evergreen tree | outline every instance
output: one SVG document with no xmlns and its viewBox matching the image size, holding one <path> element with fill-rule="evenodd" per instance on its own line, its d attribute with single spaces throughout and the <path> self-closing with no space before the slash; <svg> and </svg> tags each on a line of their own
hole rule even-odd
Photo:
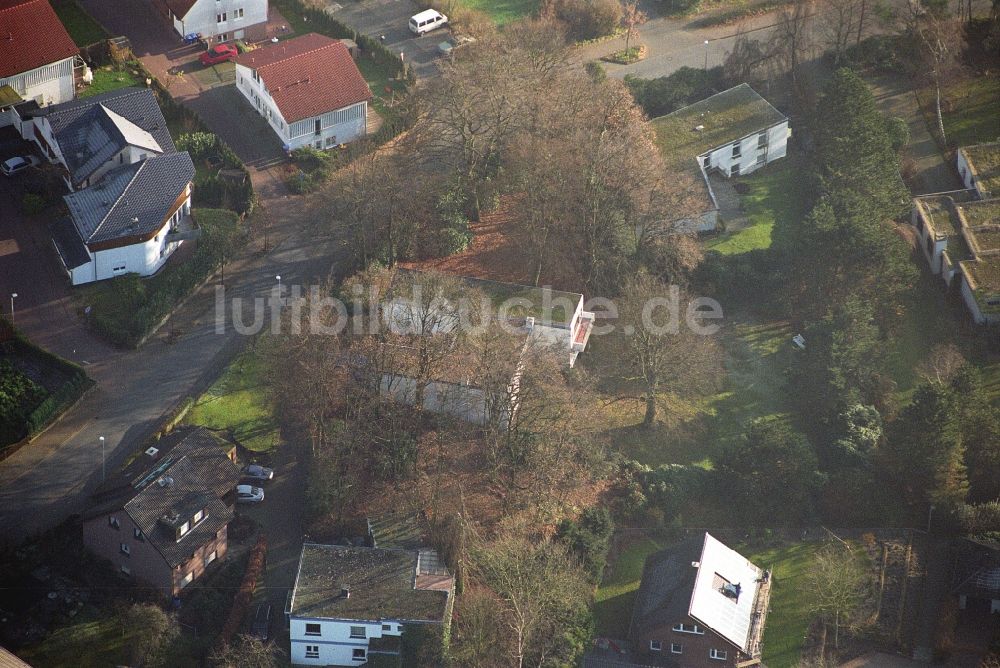
<svg viewBox="0 0 1000 668">
<path fill-rule="evenodd" d="M 1000 420 L 985 391 L 981 373 L 977 367 L 966 364 L 957 371 L 951 383 L 957 396 L 961 418 L 963 443 L 965 447 L 965 464 L 968 471 L 971 501 L 984 502 L 1000 499 Z"/>
</svg>

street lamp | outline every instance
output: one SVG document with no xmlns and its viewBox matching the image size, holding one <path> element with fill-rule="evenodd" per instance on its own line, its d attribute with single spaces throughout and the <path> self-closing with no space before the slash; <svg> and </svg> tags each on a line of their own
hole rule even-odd
<svg viewBox="0 0 1000 668">
<path fill-rule="evenodd" d="M 281 296 L 281 278 L 280 274 L 275 276 L 277 283 L 278 297 L 280 300 Z"/>
<path fill-rule="evenodd" d="M 101 444 L 102 454 L 102 481 L 106 480 L 106 468 L 105 445 L 105 436 L 99 436 L 99 440 Z"/>
<path fill-rule="evenodd" d="M 10 299 L 11 307 L 11 324 L 14 325 L 14 300 L 18 297 L 18 293 L 11 293 Z"/>
<path fill-rule="evenodd" d="M 709 48 L 709 40 L 704 40 L 705 49 L 704 66 L 704 70 L 707 71 L 708 60 Z"/>
</svg>

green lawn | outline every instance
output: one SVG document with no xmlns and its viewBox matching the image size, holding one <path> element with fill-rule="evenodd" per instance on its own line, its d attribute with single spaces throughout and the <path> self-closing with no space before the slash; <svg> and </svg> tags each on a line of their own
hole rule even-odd
<svg viewBox="0 0 1000 668">
<path fill-rule="evenodd" d="M 713 444 L 713 453 L 739 438 L 744 432 L 744 426 L 749 420 L 759 417 L 789 417 L 788 397 L 784 385 L 784 374 L 794 353 L 790 339 L 794 334 L 787 323 L 742 321 L 728 327 L 722 341 L 726 354 L 726 370 L 728 374 L 724 390 L 706 400 L 704 410 L 708 416 L 709 437 L 705 441 Z"/>
<path fill-rule="evenodd" d="M 643 537 L 621 552 L 607 570 L 603 579 L 595 594 L 594 612 L 596 636 L 617 639 L 627 639 L 633 604 L 640 582 L 646 558 L 661 548 L 658 543 L 647 537 Z"/>
<path fill-rule="evenodd" d="M 129 660 L 125 649 L 131 642 L 132 637 L 142 633 L 142 629 L 132 629 L 123 635 L 121 626 L 115 618 L 87 606 L 82 613 L 71 622 L 48 635 L 42 643 L 25 649 L 20 656 L 34 666 L 75 666 L 81 668 L 102 668 L 107 666 L 122 665 Z"/>
<path fill-rule="evenodd" d="M 773 580 L 770 603 L 770 611 L 767 618 L 763 641 L 763 662 L 770 668 L 795 668 L 801 664 L 801 654 L 810 623 L 814 616 L 810 609 L 812 601 L 805 577 L 812 567 L 816 554 L 825 544 L 820 541 L 813 541 L 760 550 L 735 548 L 761 569 L 771 569 Z M 858 568 L 868 568 L 867 558 L 861 549 L 856 548 Z"/>
<path fill-rule="evenodd" d="M 498 25 L 502 25 L 530 15 L 538 9 L 538 0 L 458 0 L 458 3 L 468 8 L 485 13 Z"/>
<path fill-rule="evenodd" d="M 995 74 L 991 76 L 976 76 L 961 80 L 946 87 L 945 96 L 948 106 L 943 116 L 948 143 L 953 146 L 962 146 L 995 141 L 1000 137 L 1000 78 Z M 922 98 L 933 103 L 933 97 L 926 94 Z"/>
<path fill-rule="evenodd" d="M 268 451 L 280 444 L 280 432 L 273 404 L 267 394 L 268 386 L 265 369 L 262 360 L 252 350 L 238 355 L 210 388 L 198 398 L 186 418 L 185 422 L 215 429 L 230 430 L 234 438 L 244 447 L 257 452 Z"/>
<path fill-rule="evenodd" d="M 81 47 L 90 45 L 103 40 L 108 36 L 104 29 L 88 14 L 80 6 L 75 0 L 51 0 L 52 7 L 76 45 Z"/>
<path fill-rule="evenodd" d="M 80 91 L 78 97 L 84 98 L 130 86 L 145 86 L 144 82 L 135 77 L 127 70 L 117 70 L 110 68 L 102 68 L 93 70 L 93 83 Z"/>
<path fill-rule="evenodd" d="M 803 159 L 793 154 L 746 176 L 739 177 L 737 182 L 746 184 L 750 191 L 741 196 L 741 202 L 749 225 L 743 229 L 713 237 L 705 243 L 705 248 L 725 254 L 736 254 L 758 249 L 770 248 L 771 242 L 771 232 L 776 222 L 792 222 L 807 214 L 807 205 L 811 201 L 803 175 Z"/>
<path fill-rule="evenodd" d="M 205 87 L 213 87 L 233 83 L 236 77 L 235 70 L 235 63 L 231 62 L 225 62 L 205 67 L 198 65 L 196 69 L 191 72 L 190 76 L 200 84 Z"/>
</svg>

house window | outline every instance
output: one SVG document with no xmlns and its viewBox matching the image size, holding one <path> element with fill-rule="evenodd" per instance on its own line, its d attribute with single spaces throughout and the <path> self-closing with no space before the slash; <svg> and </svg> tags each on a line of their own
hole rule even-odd
<svg viewBox="0 0 1000 668">
<path fill-rule="evenodd" d="M 178 541 L 185 535 L 190 531 L 190 522 L 186 521 L 177 529 L 177 536 L 176 540 Z"/>
<path fill-rule="evenodd" d="M 193 572 L 189 572 L 184 576 L 180 582 L 180 587 L 183 588 L 185 587 L 193 581 Z"/>
<path fill-rule="evenodd" d="M 319 659 L 319 645 L 305 645 L 305 658 Z"/>
<path fill-rule="evenodd" d="M 222 23 L 226 21 L 227 19 L 227 14 L 228 13 L 224 12 L 220 14 L 217 14 L 217 23 Z"/>
<path fill-rule="evenodd" d="M 732 165 L 730 172 L 730 176 L 736 176 L 740 175 L 741 167 L 739 163 Z"/>
<path fill-rule="evenodd" d="M 389 624 L 383 624 L 382 626 L 382 630 L 385 631 L 391 631 L 391 625 Z"/>
<path fill-rule="evenodd" d="M 121 565 L 120 570 L 120 572 L 126 575 L 131 575 L 131 571 L 129 567 L 125 565 Z"/>
<path fill-rule="evenodd" d="M 119 164 L 123 164 L 124 160 L 124 154 L 122 153 L 120 154 L 119 155 Z"/>
<path fill-rule="evenodd" d="M 366 627 L 362 626 L 350 626 L 350 638 L 366 638 Z"/>
<path fill-rule="evenodd" d="M 314 133 L 317 135 L 321 134 L 321 119 L 316 119 L 315 122 L 315 128 Z"/>
<path fill-rule="evenodd" d="M 696 625 L 689 626 L 683 623 L 678 623 L 680 624 L 675 624 L 672 628 L 673 631 L 703 635 L 705 631 Z"/>
<path fill-rule="evenodd" d="M 759 166 L 764 164 L 765 162 L 765 156 L 766 155 L 762 154 L 756 158 L 756 164 Z"/>
<path fill-rule="evenodd" d="M 133 533 L 135 539 L 140 541 L 144 541 L 144 536 L 142 530 L 138 528 L 134 528 Z"/>
<path fill-rule="evenodd" d="M 120 273 L 125 271 L 126 269 L 126 265 L 121 265 L 112 268 L 112 272 L 115 273 Z"/>
<path fill-rule="evenodd" d="M 707 169 L 711 166 L 711 157 L 712 156 L 708 155 L 703 158 L 703 166 L 706 170 Z"/>
<path fill-rule="evenodd" d="M 722 660 L 726 660 L 728 655 L 727 651 L 718 650 L 713 648 L 714 649 L 710 649 L 709 656 L 711 659 Z"/>
<path fill-rule="evenodd" d="M 767 133 L 761 133 L 758 137 L 758 148 L 766 148 L 768 143 Z"/>
<path fill-rule="evenodd" d="M 649 643 L 649 647 L 650 651 L 658 652 L 662 651 L 662 641 L 651 640 Z"/>
<path fill-rule="evenodd" d="M 366 660 L 366 650 L 363 648 L 354 648 L 352 651 L 352 660 L 361 661 Z"/>
<path fill-rule="evenodd" d="M 243 8 L 239 8 L 234 10 L 234 19 L 238 19 L 243 18 L 244 14 L 244 10 Z"/>
<path fill-rule="evenodd" d="M 109 526 L 115 529 L 120 529 L 120 522 L 116 516 L 109 516 L 108 520 Z"/>
<path fill-rule="evenodd" d="M 196 524 L 201 521 L 204 517 L 204 510 L 198 510 L 193 517 L 192 521 L 195 525 Z"/>
<path fill-rule="evenodd" d="M 120 551 L 121 553 L 126 555 L 130 555 L 130 548 L 128 544 L 126 543 L 121 543 L 120 546 Z"/>
<path fill-rule="evenodd" d="M 325 144 L 327 148 L 329 148 L 333 147 L 336 143 L 336 137 L 334 136 L 330 136 L 325 139 Z"/>
<path fill-rule="evenodd" d="M 671 653 L 676 654 L 683 654 L 683 645 L 679 643 L 671 643 L 671 647 L 670 649 Z"/>
<path fill-rule="evenodd" d="M 305 626 L 305 635 L 310 636 L 321 636 L 321 624 L 317 623 L 307 623 Z"/>
<path fill-rule="evenodd" d="M 206 566 L 207 565 L 215 561 L 217 557 L 217 551 L 213 551 L 206 557 L 205 562 Z"/>
<path fill-rule="evenodd" d="M 741 143 L 737 143 L 733 145 L 732 153 L 732 157 L 736 158 L 741 156 Z"/>
</svg>

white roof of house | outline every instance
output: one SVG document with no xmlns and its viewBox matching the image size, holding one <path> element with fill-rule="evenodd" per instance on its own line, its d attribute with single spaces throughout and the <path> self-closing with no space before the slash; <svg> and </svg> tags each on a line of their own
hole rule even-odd
<svg viewBox="0 0 1000 668">
<path fill-rule="evenodd" d="M 751 621 L 761 570 L 738 553 L 706 533 L 688 614 L 739 647 L 746 648 L 751 627 Z M 741 588 L 737 598 L 723 594 L 723 586 L 727 583 Z"/>
</svg>

